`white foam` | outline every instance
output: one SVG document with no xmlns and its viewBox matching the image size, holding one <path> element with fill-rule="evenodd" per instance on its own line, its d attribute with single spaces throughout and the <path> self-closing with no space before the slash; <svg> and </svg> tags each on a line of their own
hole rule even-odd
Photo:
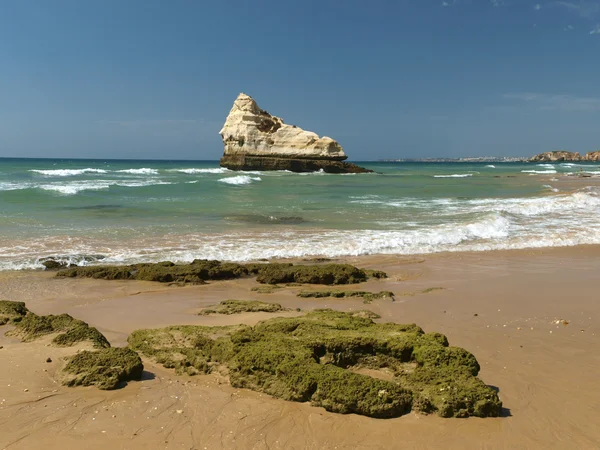
<svg viewBox="0 0 600 450">
<path fill-rule="evenodd" d="M 201 174 L 205 173 L 212 174 L 221 174 L 226 173 L 231 171 L 225 168 L 184 168 L 182 169 L 170 169 L 169 172 L 177 172 L 187 174 Z"/>
<path fill-rule="evenodd" d="M 542 167 L 552 169 L 553 169 L 556 167 L 552 164 L 537 164 L 538 167 Z"/>
<path fill-rule="evenodd" d="M 441 175 L 433 175 L 434 178 L 461 178 L 472 177 L 473 175 L 473 173 L 468 173 L 466 174 L 461 174 Z"/>
<path fill-rule="evenodd" d="M 38 173 L 42 175 L 49 176 L 60 176 L 60 177 L 81 175 L 88 173 L 95 173 L 104 174 L 108 172 L 102 169 L 88 168 L 83 169 L 63 169 L 43 170 L 31 169 L 30 172 Z"/>
<path fill-rule="evenodd" d="M 494 165 L 487 165 L 484 167 L 489 168 L 496 168 L 496 166 Z"/>
<path fill-rule="evenodd" d="M 137 169 L 129 169 L 117 170 L 116 172 L 120 173 L 137 174 L 148 174 L 155 175 L 159 173 L 157 169 L 145 168 L 139 168 Z"/>
<path fill-rule="evenodd" d="M 164 181 L 150 179 L 152 180 L 105 180 L 83 181 L 64 183 L 59 183 L 43 184 L 29 187 L 36 187 L 43 190 L 55 192 L 66 195 L 74 195 L 84 191 L 91 191 L 104 190 L 110 188 L 111 186 L 132 187 L 143 187 L 155 185 L 167 185 L 173 183 Z"/>
<path fill-rule="evenodd" d="M 0 191 L 8 191 L 17 190 L 28 189 L 30 186 L 30 184 L 26 183 L 3 182 L 2 182 L 0 182 Z"/>
<path fill-rule="evenodd" d="M 219 179 L 218 181 L 229 184 L 236 185 L 243 185 L 250 184 L 254 181 L 261 181 L 261 177 L 252 177 L 245 175 L 241 175 L 237 176 Z"/>
<path fill-rule="evenodd" d="M 524 173 L 537 174 L 555 174 L 558 172 L 555 170 L 523 170 L 520 172 Z"/>
</svg>

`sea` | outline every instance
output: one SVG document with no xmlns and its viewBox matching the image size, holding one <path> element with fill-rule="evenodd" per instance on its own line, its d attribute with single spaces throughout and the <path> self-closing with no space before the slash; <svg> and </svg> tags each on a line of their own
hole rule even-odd
<svg viewBox="0 0 600 450">
<path fill-rule="evenodd" d="M 442 252 L 551 247 L 600 243 L 600 189 L 574 176 L 582 171 L 593 176 L 600 175 L 600 164 L 593 164 L 357 162 L 377 173 L 344 175 L 322 173 L 260 172 L 236 172 L 220 168 L 217 161 L 89 160 L 0 158 L 0 270 L 42 269 L 41 259 L 51 257 L 73 264 L 124 264 L 161 261 L 188 262 L 197 259 L 244 261 L 272 258 L 332 257 L 383 254 L 407 255 Z M 565 183 L 566 175 L 573 175 L 573 183 Z"/>
</svg>

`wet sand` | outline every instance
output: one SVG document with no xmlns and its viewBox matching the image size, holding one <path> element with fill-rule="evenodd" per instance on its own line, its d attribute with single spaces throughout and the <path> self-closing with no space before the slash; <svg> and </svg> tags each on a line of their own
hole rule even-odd
<svg viewBox="0 0 600 450">
<path fill-rule="evenodd" d="M 600 369 L 600 293 L 597 285 L 600 271 L 600 246 L 583 246 L 574 248 L 430 255 L 409 257 L 377 256 L 344 259 L 351 264 L 388 271 L 390 279 L 341 288 L 379 291 L 392 290 L 397 301 L 377 300 L 366 306 L 361 299 L 301 299 L 294 294 L 305 287 L 290 287 L 263 295 L 249 290 L 258 284 L 252 279 L 216 282 L 201 286 L 173 287 L 147 282 L 59 279 L 42 272 L 0 272 L 0 299 L 24 301 L 36 314 L 68 313 L 97 327 L 115 345 L 124 345 L 128 334 L 135 329 L 180 324 L 252 324 L 275 315 L 262 313 L 227 316 L 197 316 L 201 308 L 226 299 L 258 299 L 305 310 L 324 307 L 345 310 L 369 309 L 381 315 L 383 321 L 417 324 L 426 330 L 446 333 L 451 344 L 464 347 L 474 354 L 482 366 L 480 377 L 488 384 L 497 387 L 505 408 L 503 418 L 444 419 L 412 413 L 398 419 L 382 420 L 353 415 L 339 415 L 305 404 L 288 402 L 247 390 L 231 388 L 221 375 L 183 377 L 145 360 L 145 378 L 116 391 L 61 387 L 58 377 L 61 357 L 76 350 L 48 346 L 46 339 L 27 344 L 3 335 L 6 326 L 0 331 L 0 448 L 17 449 L 102 448 L 273 449 L 600 449 L 600 391 L 597 380 Z M 444 288 L 425 293 L 428 288 Z"/>
</svg>

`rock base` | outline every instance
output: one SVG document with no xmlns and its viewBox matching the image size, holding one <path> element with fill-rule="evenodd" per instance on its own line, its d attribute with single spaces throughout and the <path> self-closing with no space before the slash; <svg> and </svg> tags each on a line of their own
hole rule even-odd
<svg viewBox="0 0 600 450">
<path fill-rule="evenodd" d="M 220 166 L 232 170 L 242 170 L 247 171 L 254 170 L 263 171 L 286 170 L 294 172 L 310 172 L 323 171 L 327 173 L 335 173 L 339 174 L 350 173 L 371 173 L 374 171 L 350 163 L 332 160 L 314 159 L 290 159 L 286 158 L 256 157 L 245 155 L 227 155 L 220 159 Z"/>
</svg>

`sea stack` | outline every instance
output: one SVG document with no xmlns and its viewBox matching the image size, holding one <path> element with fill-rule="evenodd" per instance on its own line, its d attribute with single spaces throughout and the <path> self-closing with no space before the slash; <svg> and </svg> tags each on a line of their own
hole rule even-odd
<svg viewBox="0 0 600 450">
<path fill-rule="evenodd" d="M 294 125 L 285 124 L 283 119 L 272 115 L 259 107 L 254 99 L 243 93 L 239 93 L 220 133 L 224 143 L 224 155 L 220 161 L 220 166 L 233 170 L 287 170 L 295 172 L 311 172 L 321 170 L 328 173 L 367 173 L 372 171 L 344 161 L 347 157 L 342 147 L 330 137 L 319 137 L 316 133 L 304 130 Z"/>
</svg>

